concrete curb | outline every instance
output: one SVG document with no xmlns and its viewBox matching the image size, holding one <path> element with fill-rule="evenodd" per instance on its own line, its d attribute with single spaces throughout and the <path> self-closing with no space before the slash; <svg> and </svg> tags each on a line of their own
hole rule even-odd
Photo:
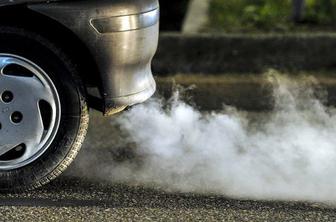
<svg viewBox="0 0 336 222">
<path fill-rule="evenodd" d="M 162 75 L 174 73 L 212 73 L 212 74 L 229 72 L 233 73 L 261 73 L 270 67 L 281 71 L 294 72 L 299 71 L 332 70 L 336 70 L 336 57 L 333 50 L 336 49 L 336 34 L 327 33 L 307 34 L 290 34 L 286 35 L 278 34 L 256 35 L 214 35 L 203 34 L 191 35 L 185 35 L 174 33 L 163 33 L 160 37 L 160 41 L 158 51 L 153 62 L 153 71 L 158 74 Z"/>
<path fill-rule="evenodd" d="M 221 110 L 224 104 L 236 107 L 241 110 L 261 112 L 259 111 L 268 111 L 274 109 L 274 103 L 273 88 L 270 82 L 262 75 L 241 75 L 237 74 L 215 75 L 197 75 L 191 74 L 187 75 L 181 74 L 167 77 L 157 77 L 158 89 L 157 93 L 164 96 L 166 98 L 170 98 L 174 90 L 178 86 L 187 87 L 179 91 L 183 99 L 202 110 L 208 111 L 211 110 Z M 319 94 L 326 96 L 321 99 L 326 106 L 335 106 L 336 102 L 336 80 L 331 74 L 317 74 L 315 78 L 317 85 L 311 85 L 312 89 L 316 89 Z M 302 84 L 302 76 L 296 77 L 292 77 L 292 79 Z M 308 72 L 305 76 L 309 76 Z"/>
</svg>

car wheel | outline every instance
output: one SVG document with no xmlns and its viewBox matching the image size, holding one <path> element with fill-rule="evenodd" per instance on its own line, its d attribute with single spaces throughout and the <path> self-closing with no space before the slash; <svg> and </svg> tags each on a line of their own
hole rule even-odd
<svg viewBox="0 0 336 222">
<path fill-rule="evenodd" d="M 60 175 L 69 165 L 73 161 L 81 146 L 87 131 L 88 123 L 88 109 L 86 104 L 84 87 L 80 79 L 75 66 L 63 51 L 52 42 L 36 33 L 20 28 L 0 27 L 0 191 L 17 191 L 33 189 L 43 185 Z"/>
</svg>

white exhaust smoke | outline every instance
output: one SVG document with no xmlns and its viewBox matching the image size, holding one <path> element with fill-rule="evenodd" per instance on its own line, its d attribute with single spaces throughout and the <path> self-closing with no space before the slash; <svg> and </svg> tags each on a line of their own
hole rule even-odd
<svg viewBox="0 0 336 222">
<path fill-rule="evenodd" d="M 98 170 L 94 174 L 105 178 L 109 177 L 114 181 L 140 184 L 148 186 L 153 186 L 170 191 L 213 193 L 238 198 L 326 201 L 336 202 L 336 113 L 334 108 L 328 108 L 323 105 L 323 89 L 316 90 L 317 85 L 313 78 L 302 78 L 298 81 L 294 81 L 283 76 L 269 74 L 266 76 L 274 88 L 274 110 L 264 114 L 256 114 L 258 121 L 250 121 L 248 113 L 237 111 L 231 107 L 224 108 L 222 112 L 203 113 L 177 99 L 173 100 L 167 105 L 164 101 L 155 99 L 137 106 L 118 117 L 118 123 L 123 132 L 127 132 L 125 143 L 130 141 L 136 143 L 135 158 L 108 166 L 98 166 Z"/>
</svg>

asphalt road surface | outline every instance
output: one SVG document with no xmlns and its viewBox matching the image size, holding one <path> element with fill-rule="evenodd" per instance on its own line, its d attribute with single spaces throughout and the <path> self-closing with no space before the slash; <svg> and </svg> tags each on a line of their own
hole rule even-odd
<svg viewBox="0 0 336 222">
<path fill-rule="evenodd" d="M 158 189 L 126 184 L 117 183 L 92 176 L 84 176 L 91 171 L 87 169 L 77 170 L 81 162 L 86 161 L 94 149 L 97 155 L 97 161 L 106 161 L 102 157 L 109 158 L 105 153 L 110 153 L 112 148 L 119 142 L 114 139 L 119 130 L 111 127 L 110 122 L 116 117 L 105 119 L 94 111 L 92 118 L 89 134 L 83 149 L 75 163 L 65 174 L 45 187 L 31 192 L 16 194 L 0 194 L 0 221 L 154 221 L 257 221 L 336 221 L 336 206 L 317 203 L 271 201 L 243 200 L 231 199 L 223 196 L 213 195 L 188 194 L 165 192 Z"/>
<path fill-rule="evenodd" d="M 198 221 L 336 221 L 336 215 L 335 210 L 331 207 L 310 203 L 288 202 L 268 202 L 248 200 L 235 200 L 217 196 L 205 196 L 189 194 L 166 193 L 151 189 L 147 189 L 140 187 L 130 187 L 126 185 L 118 184 L 111 184 L 85 180 L 78 178 L 72 178 L 62 177 L 43 188 L 37 191 L 22 194 L 1 196 L 0 201 L 1 221 L 98 221 L 185 221 L 189 221 L 193 220 Z"/>
</svg>

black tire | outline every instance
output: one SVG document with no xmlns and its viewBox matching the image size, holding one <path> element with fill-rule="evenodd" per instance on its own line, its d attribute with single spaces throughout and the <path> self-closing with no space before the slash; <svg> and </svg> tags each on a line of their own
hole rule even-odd
<svg viewBox="0 0 336 222">
<path fill-rule="evenodd" d="M 87 132 L 89 118 L 88 109 L 85 97 L 85 89 L 77 72 L 76 67 L 71 60 L 62 50 L 49 40 L 36 33 L 21 28 L 5 27 L 0 27 L 0 53 L 7 53 L 17 55 L 27 59 L 33 62 L 43 69 L 55 85 L 60 98 L 61 106 L 62 107 L 60 125 L 53 141 L 46 151 L 38 159 L 31 163 L 18 169 L 10 170 L 0 170 L 0 191 L 4 192 L 23 191 L 36 188 L 46 184 L 61 174 L 70 164 L 73 161 L 81 147 Z"/>
</svg>

